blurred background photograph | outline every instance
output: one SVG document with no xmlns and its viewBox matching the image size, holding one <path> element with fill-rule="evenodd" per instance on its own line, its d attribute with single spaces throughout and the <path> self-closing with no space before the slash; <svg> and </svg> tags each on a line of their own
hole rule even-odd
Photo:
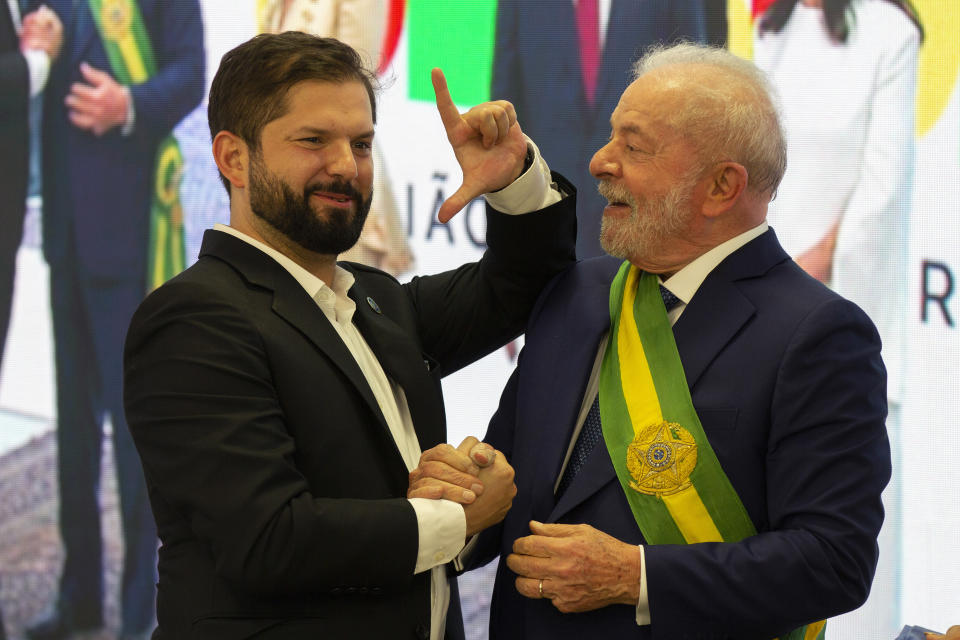
<svg viewBox="0 0 960 640">
<path fill-rule="evenodd" d="M 211 153 L 205 96 L 222 54 L 258 33 L 293 30 L 338 38 L 354 47 L 380 79 L 373 205 L 358 244 L 341 258 L 376 266 L 403 281 L 479 258 L 484 248 L 484 203 L 478 198 L 446 225 L 435 220 L 439 205 L 459 186 L 459 171 L 437 114 L 429 70 L 443 68 L 455 103 L 465 108 L 490 99 L 507 99 L 548 163 L 578 187 L 578 257 L 600 256 L 599 233 L 603 204 L 586 164 L 609 135 L 609 117 L 630 80 L 632 63 L 652 44 L 689 40 L 724 46 L 765 70 L 778 94 L 788 140 L 788 169 L 768 217 L 785 249 L 806 271 L 864 309 L 880 330 L 887 372 L 893 477 L 884 495 L 886 514 L 874 587 L 864 607 L 828 622 L 826 638 L 862 640 L 893 639 L 909 624 L 942 631 L 960 622 L 960 503 L 953 492 L 960 483 L 960 402 L 957 279 L 960 273 L 960 4 L 954 0 L 223 0 L 7 0 L 0 4 L 0 389 L 0 637 L 148 638 L 155 623 L 156 535 L 139 461 L 125 424 L 121 400 L 121 360 L 124 337 L 132 312 L 147 293 L 195 261 L 204 229 L 229 221 L 229 202 Z M 443 380 L 450 443 L 484 432 L 522 345 L 523 338 Z M 495 567 L 487 566 L 459 578 L 467 638 L 485 640 Z M 74 635 L 72 625 L 99 631 Z"/>
</svg>

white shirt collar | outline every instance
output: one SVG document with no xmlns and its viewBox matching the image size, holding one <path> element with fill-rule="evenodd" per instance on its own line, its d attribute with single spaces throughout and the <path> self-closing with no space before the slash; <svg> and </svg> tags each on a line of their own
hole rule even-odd
<svg viewBox="0 0 960 640">
<path fill-rule="evenodd" d="M 768 230 L 768 225 L 765 220 L 759 225 L 730 239 L 706 252 L 684 267 L 665 281 L 660 278 L 660 282 L 685 304 L 689 303 L 705 279 L 724 259 L 750 241 L 761 235 Z"/>
<path fill-rule="evenodd" d="M 275 260 L 299 283 L 306 292 L 329 315 L 334 314 L 338 322 L 350 322 L 355 308 L 355 303 L 347 295 L 356 280 L 352 274 L 338 265 L 335 265 L 332 286 L 328 286 L 325 282 L 277 250 L 225 224 L 218 223 L 214 225 L 214 230 L 229 234 L 257 248 Z"/>
</svg>

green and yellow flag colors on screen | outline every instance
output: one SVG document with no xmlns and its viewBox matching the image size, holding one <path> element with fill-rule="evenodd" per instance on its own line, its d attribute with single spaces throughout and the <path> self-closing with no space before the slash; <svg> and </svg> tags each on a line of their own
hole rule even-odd
<svg viewBox="0 0 960 640">
<path fill-rule="evenodd" d="M 150 212 L 148 251 L 148 267 L 146 277 L 147 291 L 152 290 L 183 269 L 185 264 L 184 234 L 179 196 L 179 189 L 183 163 L 179 145 L 173 136 L 168 136 L 159 145 L 155 173 L 155 183 Z M 126 86 L 141 84 L 157 73 L 153 49 L 136 0 L 87 0 L 110 63 L 111 70 L 117 81 Z"/>
<path fill-rule="evenodd" d="M 451 2 L 447 0 L 409 0 L 407 24 L 409 98 L 416 100 L 431 101 L 435 99 L 430 74 L 432 68 L 439 67 L 444 71 L 452 97 L 456 103 L 473 105 L 489 100 L 495 32 L 497 0 L 476 0 L 469 2 Z"/>
</svg>

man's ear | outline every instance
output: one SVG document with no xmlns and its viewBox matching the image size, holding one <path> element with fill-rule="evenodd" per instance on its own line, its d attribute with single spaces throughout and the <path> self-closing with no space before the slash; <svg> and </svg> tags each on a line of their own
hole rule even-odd
<svg viewBox="0 0 960 640">
<path fill-rule="evenodd" d="M 719 217 L 734 206 L 747 185 L 748 175 L 746 168 L 738 163 L 728 161 L 717 163 L 707 175 L 706 195 L 703 207 L 703 213 L 706 217 L 713 218 Z"/>
<path fill-rule="evenodd" d="M 237 189 L 245 188 L 247 183 L 249 166 L 249 150 L 247 144 L 238 136 L 230 132 L 223 130 L 216 134 L 213 140 L 212 147 L 214 159 L 221 174 Z"/>
</svg>

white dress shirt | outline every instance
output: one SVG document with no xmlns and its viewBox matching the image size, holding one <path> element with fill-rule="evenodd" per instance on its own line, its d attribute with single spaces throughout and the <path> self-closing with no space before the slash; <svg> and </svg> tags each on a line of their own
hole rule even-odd
<svg viewBox="0 0 960 640">
<path fill-rule="evenodd" d="M 355 302 L 347 295 L 354 282 L 354 275 L 339 266 L 335 267 L 333 282 L 329 285 L 275 249 L 229 226 L 217 223 L 213 229 L 232 235 L 263 251 L 291 274 L 316 303 L 355 359 L 372 391 L 409 472 L 418 466 L 421 451 L 404 392 L 401 386 L 387 376 L 375 355 L 352 320 L 356 307 Z M 466 521 L 463 507 L 452 501 L 414 498 L 409 500 L 417 517 L 419 540 L 418 555 L 414 573 L 431 570 L 431 640 L 441 640 L 444 635 L 446 614 L 450 596 L 445 567 L 463 548 L 466 535 Z M 533 166 L 512 184 L 500 191 L 485 196 L 492 207 L 504 213 L 519 214 L 540 209 L 561 199 L 561 195 L 551 184 L 550 170 L 534 144 L 528 140 L 528 145 L 534 156 Z"/>
<path fill-rule="evenodd" d="M 831 41 L 823 22 L 822 9 L 798 3 L 782 30 L 755 37 L 754 55 L 757 65 L 767 73 L 779 93 L 788 143 L 788 169 L 774 201 L 770 205 L 768 218 L 785 250 L 796 258 L 817 243 L 833 225 L 839 223 L 829 283 L 836 291 L 862 308 L 876 324 L 883 343 L 882 357 L 888 372 L 888 394 L 892 401 L 900 400 L 903 375 L 903 333 L 907 264 L 907 239 L 914 164 L 914 118 L 920 33 L 902 9 L 885 0 L 853 0 L 849 37 L 843 44 Z"/>
</svg>

